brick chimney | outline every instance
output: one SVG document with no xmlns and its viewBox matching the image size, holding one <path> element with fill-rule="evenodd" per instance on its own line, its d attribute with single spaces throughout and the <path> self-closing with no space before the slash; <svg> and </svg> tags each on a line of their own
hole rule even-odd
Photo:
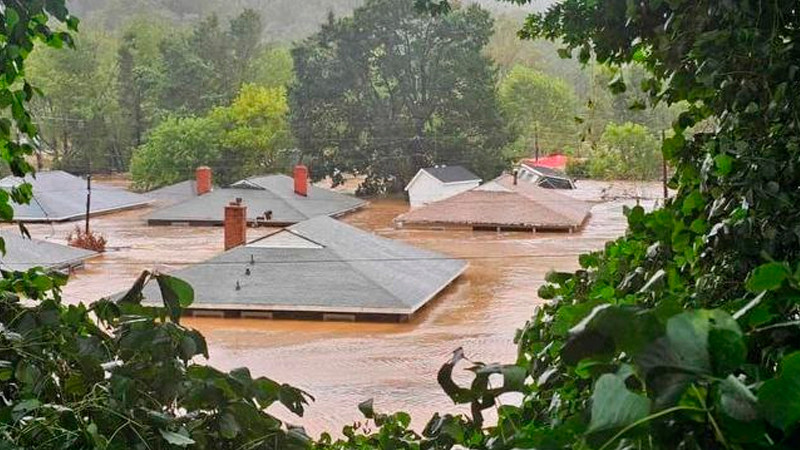
<svg viewBox="0 0 800 450">
<path fill-rule="evenodd" d="M 201 166 L 196 168 L 196 194 L 199 196 L 207 193 L 211 191 L 212 187 L 212 169 L 207 166 Z"/>
<path fill-rule="evenodd" d="M 243 205 L 239 197 L 236 200 L 225 206 L 224 219 L 224 246 L 225 250 L 246 244 L 247 222 L 247 207 Z"/>
<path fill-rule="evenodd" d="M 308 169 L 305 165 L 299 164 L 294 167 L 293 175 L 294 181 L 294 190 L 296 194 L 303 196 L 308 196 Z"/>
</svg>

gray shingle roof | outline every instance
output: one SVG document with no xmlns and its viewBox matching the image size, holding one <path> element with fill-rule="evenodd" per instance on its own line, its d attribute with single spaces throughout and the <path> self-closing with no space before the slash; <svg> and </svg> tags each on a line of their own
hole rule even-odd
<svg viewBox="0 0 800 450">
<path fill-rule="evenodd" d="M 437 166 L 435 167 L 423 168 L 423 170 L 444 183 L 448 183 L 470 181 L 481 181 L 480 177 L 479 177 L 467 169 L 462 166 Z"/>
<path fill-rule="evenodd" d="M 364 206 L 367 202 L 354 197 L 311 185 L 308 196 L 297 195 L 294 191 L 293 179 L 285 175 L 270 175 L 250 178 L 233 184 L 230 188 L 217 189 L 209 193 L 166 207 L 155 212 L 148 217 L 148 224 L 159 224 L 181 222 L 212 225 L 222 223 L 224 215 L 224 206 L 239 197 L 247 207 L 248 220 L 253 221 L 267 211 L 272 211 L 272 224 L 277 225 L 293 224 L 317 216 L 335 216 Z"/>
<path fill-rule="evenodd" d="M 4 239 L 6 247 L 6 254 L 0 257 L 0 268 L 8 270 L 17 270 L 24 271 L 37 266 L 47 269 L 61 269 L 80 265 L 86 259 L 96 256 L 96 252 L 67 246 L 37 239 L 28 239 L 13 231 L 0 231 L 0 236 Z"/>
<path fill-rule="evenodd" d="M 29 222 L 53 222 L 77 219 L 85 217 L 86 199 L 86 180 L 62 171 L 43 171 L 36 174 L 34 178 L 29 175 L 23 180 L 32 184 L 34 197 L 28 205 L 14 205 L 14 220 Z M 103 213 L 142 206 L 150 202 L 149 198 L 120 188 L 96 184 L 92 184 L 91 214 Z M 9 189 L 22 183 L 23 179 L 11 175 L 0 180 L 0 189 Z"/>
<path fill-rule="evenodd" d="M 464 261 L 371 234 L 331 218 L 321 216 L 297 224 L 242 247 L 235 248 L 207 261 L 176 272 L 174 275 L 191 283 L 195 291 L 195 302 L 192 307 L 199 309 L 216 309 L 409 315 L 419 309 L 465 270 L 466 265 Z M 148 286 L 144 296 L 151 301 L 160 301 L 156 286 Z M 302 245 L 292 245 L 291 241 L 303 241 Z M 235 288 L 238 280 L 241 289 Z M 251 275 L 244 274 L 249 268 Z"/>
<path fill-rule="evenodd" d="M 196 181 L 191 179 L 146 192 L 145 195 L 157 201 L 162 205 L 170 205 L 189 200 L 197 196 L 196 189 Z"/>
</svg>

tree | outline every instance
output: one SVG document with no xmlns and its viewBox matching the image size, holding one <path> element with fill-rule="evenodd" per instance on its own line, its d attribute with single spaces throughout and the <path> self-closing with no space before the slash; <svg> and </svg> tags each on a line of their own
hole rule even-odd
<svg viewBox="0 0 800 450">
<path fill-rule="evenodd" d="M 35 99 L 32 110 L 42 123 L 40 138 L 42 150 L 52 155 L 54 166 L 75 172 L 123 170 L 127 167 L 128 156 L 121 138 L 121 119 L 116 90 L 116 69 L 114 63 L 114 40 L 102 32 L 83 33 L 75 42 L 75 48 L 67 51 L 50 48 L 38 49 L 32 53 L 28 70 L 30 78 L 38 85 L 44 95 Z"/>
<path fill-rule="evenodd" d="M 271 46 L 263 48 L 260 53 L 256 56 L 245 77 L 245 82 L 271 88 L 276 87 L 288 88 L 294 80 L 294 73 L 292 56 L 288 48 Z"/>
<path fill-rule="evenodd" d="M 161 108 L 172 113 L 203 115 L 215 106 L 228 104 L 237 93 L 250 69 L 253 59 L 260 51 L 260 37 L 263 26 L 259 15 L 252 10 L 247 9 L 231 20 L 228 30 L 223 30 L 218 17 L 214 14 L 196 24 L 191 33 L 180 38 L 167 40 L 161 43 L 161 54 L 164 64 L 165 75 L 161 89 Z"/>
<path fill-rule="evenodd" d="M 189 179 L 194 174 L 194 170 L 199 166 L 216 164 L 220 160 L 222 127 L 211 118 L 179 117 L 168 117 L 150 132 L 146 143 L 135 150 L 131 162 L 131 174 L 135 185 L 138 189 L 147 190 Z"/>
<path fill-rule="evenodd" d="M 401 190 L 419 168 L 434 164 L 465 164 L 485 178 L 496 176 L 505 164 L 499 150 L 507 141 L 495 94 L 495 72 L 489 60 L 481 53 L 491 34 L 492 22 L 487 12 L 475 6 L 460 9 L 445 17 L 432 18 L 416 12 L 411 1 L 370 0 L 350 18 L 329 21 L 318 33 L 295 48 L 293 54 L 297 80 L 291 89 L 292 129 L 305 161 L 310 164 L 314 179 L 329 176 L 339 183 L 346 172 L 367 175 L 360 191 L 370 193 Z"/>
<path fill-rule="evenodd" d="M 639 124 L 629 122 L 621 125 L 609 123 L 602 135 L 598 145 L 589 149 L 587 165 L 588 175 L 592 178 L 612 180 L 652 180 L 657 178 L 661 175 L 662 167 L 662 161 L 659 149 L 659 142 L 650 132 L 647 128 Z"/>
<path fill-rule="evenodd" d="M 509 125 L 514 128 L 519 137 L 512 145 L 514 156 L 519 157 L 533 156 L 538 149 L 542 156 L 574 148 L 580 144 L 580 137 L 575 120 L 578 110 L 577 100 L 571 87 L 561 79 L 548 76 L 538 71 L 522 66 L 515 66 L 500 84 L 499 93 L 501 107 Z"/>
<path fill-rule="evenodd" d="M 215 168 L 215 172 L 221 182 L 231 182 L 254 175 L 288 170 L 293 153 L 293 145 L 288 120 L 288 107 L 286 90 L 282 87 L 268 88 L 247 84 L 242 89 L 237 97 L 229 107 L 218 107 L 209 116 L 224 130 L 221 138 L 222 158 Z"/>
<path fill-rule="evenodd" d="M 129 22 L 124 31 L 117 49 L 117 95 L 122 117 L 123 135 L 129 160 L 132 149 L 142 144 L 147 130 L 156 123 L 160 117 L 158 106 L 159 87 L 165 76 L 159 48 L 160 43 L 168 39 L 169 33 L 163 23 L 138 18 Z"/>
<path fill-rule="evenodd" d="M 245 85 L 237 97 L 230 106 L 216 108 L 205 117 L 171 117 L 164 120 L 149 134 L 147 141 L 134 152 L 131 164 L 131 175 L 137 188 L 147 190 L 189 179 L 199 165 L 208 165 L 214 170 L 216 181 L 223 185 L 253 175 L 279 171 L 288 169 L 292 145 L 287 118 L 288 108 L 285 89 Z"/>
</svg>

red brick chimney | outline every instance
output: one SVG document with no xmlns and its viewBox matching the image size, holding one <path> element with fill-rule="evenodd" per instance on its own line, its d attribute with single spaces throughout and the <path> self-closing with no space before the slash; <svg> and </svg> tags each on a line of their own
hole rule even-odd
<svg viewBox="0 0 800 450">
<path fill-rule="evenodd" d="M 207 166 L 201 166 L 196 168 L 196 194 L 199 196 L 207 193 L 211 191 L 212 187 L 212 169 Z"/>
<path fill-rule="evenodd" d="M 305 165 L 299 164 L 294 167 L 293 175 L 294 181 L 294 190 L 296 194 L 304 196 L 308 196 L 308 169 Z"/>
<path fill-rule="evenodd" d="M 225 206 L 224 219 L 224 246 L 225 250 L 246 244 L 247 222 L 247 207 L 243 205 L 239 197 L 236 200 Z"/>
</svg>

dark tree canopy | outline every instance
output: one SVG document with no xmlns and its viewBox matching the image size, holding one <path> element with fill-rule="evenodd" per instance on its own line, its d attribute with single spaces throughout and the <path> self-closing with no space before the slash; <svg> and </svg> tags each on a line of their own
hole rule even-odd
<svg viewBox="0 0 800 450">
<path fill-rule="evenodd" d="M 492 34 L 492 21 L 488 13 L 476 6 L 457 9 L 447 16 L 433 17 L 417 12 L 412 1 L 370 0 L 351 17 L 335 20 L 332 16 L 321 31 L 293 49 L 297 81 L 291 88 L 292 128 L 303 156 L 317 179 L 328 175 L 339 182 L 343 173 L 365 174 L 367 178 L 361 191 L 370 193 L 400 190 L 421 167 L 435 164 L 463 164 L 486 178 L 497 175 L 505 164 L 499 151 L 506 138 L 496 99 L 494 66 L 481 52 Z"/>
</svg>

